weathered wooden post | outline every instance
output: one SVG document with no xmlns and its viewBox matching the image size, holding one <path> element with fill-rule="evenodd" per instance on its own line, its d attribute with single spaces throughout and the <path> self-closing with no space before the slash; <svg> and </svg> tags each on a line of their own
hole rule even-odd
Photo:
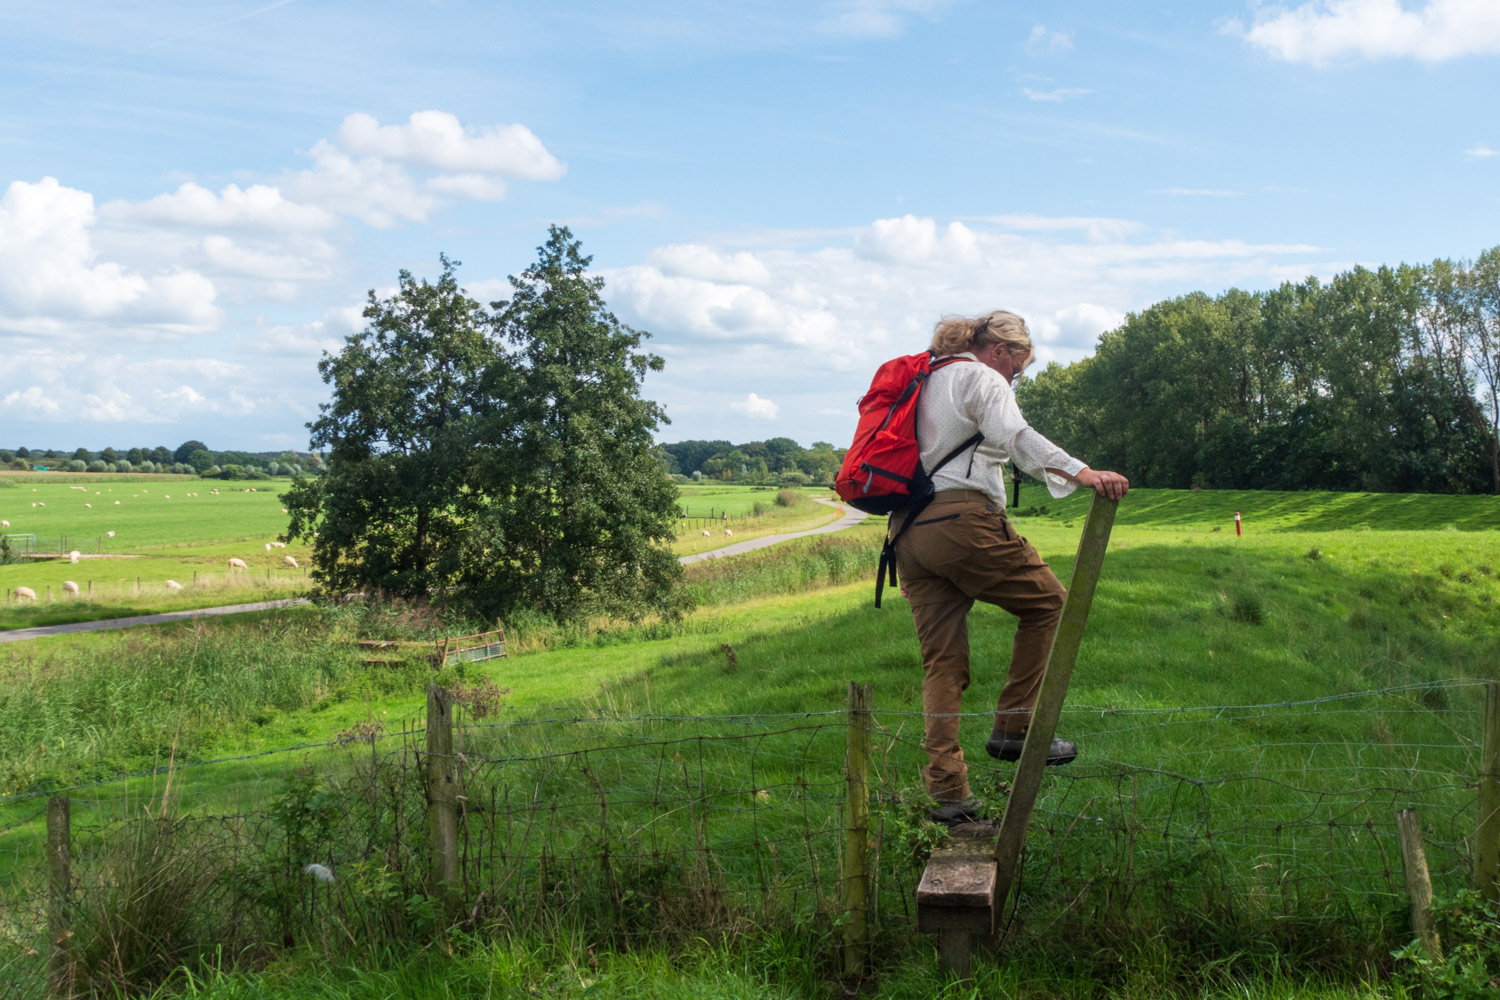
<svg viewBox="0 0 1500 1000">
<path fill-rule="evenodd" d="M 431 891 L 450 899 L 458 893 L 458 774 L 458 762 L 454 751 L 452 694 L 434 684 L 429 684 L 427 690 L 426 747 L 426 769 L 431 860 Z"/>
<path fill-rule="evenodd" d="M 70 800 L 66 797 L 53 797 L 48 800 L 46 811 L 46 851 L 49 879 L 48 929 L 51 944 L 48 960 L 47 994 L 50 1000 L 67 1000 L 74 995 L 70 944 L 72 935 L 69 908 L 70 878 Z"/>
<path fill-rule="evenodd" d="M 1491 681 L 1486 683 L 1482 749 L 1479 764 L 1478 820 L 1476 836 L 1474 881 L 1476 888 L 1488 902 L 1500 902 L 1500 684 Z"/>
<path fill-rule="evenodd" d="M 1412 928 L 1433 960 L 1441 960 L 1441 948 L 1432 913 L 1432 889 L 1423 845 L 1422 830 L 1418 814 L 1412 809 L 1399 809 L 1396 814 L 1397 833 L 1402 857 L 1406 885 L 1411 899 Z"/>
<path fill-rule="evenodd" d="M 848 719 L 846 765 L 846 825 L 841 878 L 841 899 L 845 918 L 843 960 L 844 976 L 856 976 L 864 973 L 869 941 L 868 921 L 870 888 L 869 855 L 869 777 L 871 758 L 871 738 L 872 684 L 851 682 L 848 688 Z"/>
<path fill-rule="evenodd" d="M 1119 501 L 1094 494 L 1081 537 L 1060 620 L 1052 644 L 1036 704 L 1004 812 L 995 849 L 996 877 L 991 927 L 997 930 L 1038 794 L 1047 757 L 1068 689 Z"/>
</svg>

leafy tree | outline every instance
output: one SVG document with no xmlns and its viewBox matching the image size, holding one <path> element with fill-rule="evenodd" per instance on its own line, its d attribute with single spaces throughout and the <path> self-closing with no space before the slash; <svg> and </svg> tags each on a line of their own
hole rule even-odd
<svg viewBox="0 0 1500 1000">
<path fill-rule="evenodd" d="M 91 454 L 86 448 L 80 447 L 74 452 L 72 458 L 75 460 L 80 460 L 86 463 L 93 459 Z"/>
<path fill-rule="evenodd" d="M 192 440 L 182 443 L 178 448 L 163 459 L 185 464 L 190 463 L 192 454 L 196 451 L 208 451 L 207 446 L 200 441 Z"/>
<path fill-rule="evenodd" d="M 509 412 L 496 424 L 506 435 L 494 444 L 513 443 L 515 461 L 488 464 L 490 492 L 510 497 L 503 548 L 507 555 L 487 587 L 491 607 L 518 601 L 562 620 L 589 611 L 628 615 L 679 610 L 681 566 L 663 544 L 675 535 L 676 489 L 651 455 L 653 432 L 667 419 L 659 405 L 640 396 L 645 373 L 663 369 L 662 358 L 638 350 L 646 334 L 627 327 L 608 311 L 602 295 L 604 279 L 586 274 L 591 261 L 566 227 L 552 227 L 535 263 L 512 282 L 512 299 L 496 303 L 495 330 L 518 351 L 502 365 L 495 365 L 490 383 L 510 401 Z"/>
<path fill-rule="evenodd" d="M 99 453 L 99 458 L 108 463 L 112 463 L 117 462 L 119 457 L 115 450 L 111 447 L 107 447 Z"/>
<path fill-rule="evenodd" d="M 137 447 L 132 447 L 127 453 L 126 459 L 134 465 L 138 465 L 143 462 L 150 460 L 147 452 L 142 449 Z"/>
<path fill-rule="evenodd" d="M 433 285 L 402 271 L 396 295 L 381 301 L 371 292 L 365 315 L 368 326 L 318 366 L 333 395 L 311 427 L 311 447 L 326 451 L 326 475 L 296 482 L 283 496 L 291 515 L 290 536 L 314 539 L 314 577 L 330 590 L 375 589 L 417 599 L 442 592 L 471 612 L 493 617 L 529 607 L 561 619 L 593 612 L 632 615 L 677 609 L 680 566 L 661 543 L 674 536 L 675 490 L 651 454 L 651 435 L 663 417 L 657 404 L 639 397 L 641 379 L 662 361 L 636 351 L 643 334 L 625 328 L 604 308 L 601 279 L 586 276 L 587 259 L 566 229 L 553 228 L 536 264 L 512 281 L 513 297 L 488 313 L 457 286 L 455 263 L 442 256 L 442 275 Z"/>
<path fill-rule="evenodd" d="M 16 452 L 16 457 L 27 459 L 31 457 L 31 452 L 26 446 L 20 446 Z"/>
<path fill-rule="evenodd" d="M 212 454 L 205 449 L 200 448 L 193 451 L 187 456 L 186 464 L 191 466 L 192 470 L 200 474 L 206 471 L 215 464 Z"/>
</svg>

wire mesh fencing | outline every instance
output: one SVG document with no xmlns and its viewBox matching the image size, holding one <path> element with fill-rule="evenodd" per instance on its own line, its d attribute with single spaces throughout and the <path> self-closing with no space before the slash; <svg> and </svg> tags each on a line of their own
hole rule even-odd
<svg viewBox="0 0 1500 1000">
<path fill-rule="evenodd" d="M 869 925 L 875 940 L 899 941 L 912 935 L 915 884 L 939 830 L 924 821 L 922 714 L 883 708 L 875 693 L 869 828 L 850 830 L 846 812 L 848 712 L 764 715 L 615 717 L 537 710 L 522 715 L 473 693 L 457 703 L 450 744 L 434 754 L 429 720 L 351 730 L 339 739 L 71 790 L 71 873 L 62 891 L 50 890 L 40 846 L 45 797 L 0 800 L 0 988 L 40 996 L 56 946 L 47 937 L 49 905 L 68 913 L 63 971 L 78 988 L 144 988 L 185 963 L 255 963 L 286 947 L 312 946 L 334 954 L 377 952 L 387 944 L 437 932 L 540 933 L 581 928 L 594 942 L 662 939 L 773 924 L 831 936 L 844 924 L 842 859 L 852 836 L 870 845 Z M 1070 706 L 1059 730 L 1082 748 L 1074 765 L 1048 769 L 1007 916 L 1009 930 L 1037 943 L 1087 934 L 1094 941 L 1152 926 L 1183 934 L 1289 936 L 1319 927 L 1328 941 L 1362 939 L 1369 954 L 1408 933 L 1395 810 L 1419 810 L 1434 881 L 1441 895 L 1468 883 L 1473 863 L 1482 693 L 1479 682 L 1457 681 L 1259 705 L 1149 709 Z M 969 760 L 971 781 L 998 817 L 1012 769 L 978 754 Z M 992 716 L 963 719 L 965 737 L 986 737 Z"/>
</svg>

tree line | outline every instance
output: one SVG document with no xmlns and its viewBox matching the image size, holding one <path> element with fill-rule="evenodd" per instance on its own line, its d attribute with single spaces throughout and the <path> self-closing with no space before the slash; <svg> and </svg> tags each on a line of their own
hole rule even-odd
<svg viewBox="0 0 1500 1000">
<path fill-rule="evenodd" d="M 725 440 L 694 440 L 658 445 L 656 451 L 658 460 L 664 470 L 681 481 L 705 479 L 728 482 L 801 485 L 833 483 L 845 450 L 826 442 L 814 442 L 808 449 L 789 438 L 777 437 L 764 441 L 753 441 L 737 445 Z"/>
<path fill-rule="evenodd" d="M 1215 297 L 1198 292 L 1157 303 L 1101 336 L 1094 356 L 1066 366 L 1055 363 L 1017 384 L 1017 396 L 1031 425 L 1093 465 L 1121 469 L 1140 487 L 1463 493 L 1500 492 L 1500 250 L 1499 246 L 1470 261 L 1438 260 L 1426 265 L 1351 269 L 1324 283 L 1313 277 L 1261 293 L 1233 289 Z"/>
<path fill-rule="evenodd" d="M 292 451 L 253 453 L 234 450 L 213 452 L 199 440 L 190 440 L 173 449 L 163 446 L 120 449 L 108 447 L 96 452 L 80 447 L 70 453 L 56 449 L 34 450 L 24 446 L 14 449 L 0 449 L 0 466 L 19 471 L 34 469 L 58 471 L 100 473 L 133 472 L 196 475 L 207 478 L 248 479 L 317 474 L 323 467 L 322 457 L 315 453 L 301 454 Z"/>
</svg>

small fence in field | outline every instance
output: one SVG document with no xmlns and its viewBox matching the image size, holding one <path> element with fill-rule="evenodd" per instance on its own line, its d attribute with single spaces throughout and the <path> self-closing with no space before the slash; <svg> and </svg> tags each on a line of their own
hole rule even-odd
<svg viewBox="0 0 1500 1000">
<path fill-rule="evenodd" d="M 0 798 L 0 987 L 60 996 L 104 981 L 138 988 L 162 962 L 193 962 L 302 943 L 351 952 L 451 926 L 479 933 L 547 932 L 573 922 L 594 940 L 625 941 L 774 924 L 866 950 L 912 938 L 915 886 L 935 835 L 920 786 L 922 713 L 880 705 L 843 711 L 705 717 L 508 710 L 498 688 L 430 691 L 427 715 L 390 729 L 372 721 L 331 741 L 176 767 L 112 782 Z M 1476 802 L 1496 776 L 1482 772 L 1483 724 L 1482 681 L 1453 681 L 1334 695 L 1301 702 L 1171 708 L 1067 707 L 1062 723 L 1084 752 L 1071 767 L 1048 769 L 1005 923 L 1012 948 L 1082 940 L 1103 948 L 1142 932 L 1175 934 L 1193 948 L 1232 950 L 1245 940 L 1282 940 L 1312 962 L 1336 953 L 1375 962 L 1412 935 L 1395 820 L 1398 809 L 1417 810 L 1434 883 L 1441 895 L 1470 884 L 1478 856 L 1496 858 Z M 190 910 L 148 949 L 109 924 L 109 914 L 152 885 L 153 901 L 191 900 Z M 974 790 L 999 814 L 1012 769 L 983 759 L 969 761 Z M 963 727 L 987 734 L 991 716 L 977 712 Z"/>
</svg>

